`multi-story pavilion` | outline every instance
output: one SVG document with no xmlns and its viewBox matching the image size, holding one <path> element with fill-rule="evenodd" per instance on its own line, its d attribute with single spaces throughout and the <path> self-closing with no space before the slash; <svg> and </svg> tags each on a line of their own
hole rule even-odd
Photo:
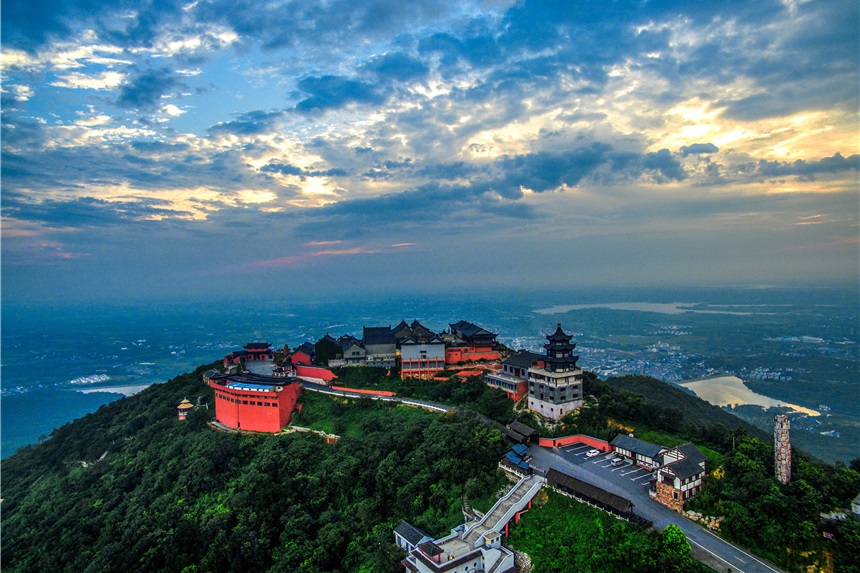
<svg viewBox="0 0 860 573">
<path fill-rule="evenodd" d="M 571 343 L 572 335 L 565 334 L 559 322 L 554 333 L 546 336 L 548 341 L 544 346 L 546 354 L 542 359 L 543 363 L 528 369 L 528 403 L 529 409 L 549 419 L 557 420 L 581 407 L 583 403 L 582 370 L 576 364 L 579 357 L 572 353 L 576 343 Z"/>
</svg>

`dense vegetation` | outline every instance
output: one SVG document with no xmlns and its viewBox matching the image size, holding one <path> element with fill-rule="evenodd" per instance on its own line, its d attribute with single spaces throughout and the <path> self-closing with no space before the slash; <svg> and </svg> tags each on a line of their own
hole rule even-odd
<svg viewBox="0 0 860 573">
<path fill-rule="evenodd" d="M 3 571 L 370 571 L 400 571 L 399 550 L 393 545 L 392 528 L 403 518 L 437 535 L 461 520 L 462 493 L 477 498 L 498 487 L 497 462 L 506 447 L 499 434 L 467 414 L 442 415 L 360 400 L 350 422 L 361 431 L 361 438 L 343 437 L 335 446 L 325 445 L 318 436 L 298 434 L 265 436 L 217 432 L 206 426 L 211 413 L 205 409 L 194 410 L 187 423 L 176 421 L 176 406 L 183 397 L 211 399 L 211 391 L 200 383 L 203 368 L 119 401 L 55 431 L 44 444 L 24 448 L 3 462 Z"/>
<path fill-rule="evenodd" d="M 712 515 L 725 516 L 721 529 L 724 536 L 792 571 L 799 571 L 812 564 L 825 565 L 830 554 L 837 572 L 860 572 L 860 523 L 851 518 L 838 522 L 821 522 L 820 513 L 845 508 L 860 489 L 860 473 L 841 464 L 829 465 L 810 459 L 794 450 L 792 480 L 784 486 L 774 479 L 774 458 L 772 446 L 752 437 L 742 437 L 727 454 L 723 467 L 707 479 L 704 491 L 689 502 L 687 506 Z M 833 539 L 825 538 L 824 533 L 833 534 Z"/>
<path fill-rule="evenodd" d="M 645 530 L 617 519 L 604 512 L 550 491 L 546 504 L 533 506 L 511 530 L 509 541 L 513 547 L 528 554 L 537 573 L 565 573 L 574 571 L 578 573 L 694 573 L 711 571 L 688 555 L 690 547 L 682 531 L 676 526 L 670 524 L 662 534 Z"/>
<path fill-rule="evenodd" d="M 592 403 L 571 421 L 583 430 L 587 428 L 599 434 L 594 436 L 611 439 L 619 431 L 611 422 L 631 424 L 653 430 L 665 431 L 698 443 L 706 443 L 721 451 L 731 446 L 733 432 L 741 430 L 746 434 L 766 438 L 767 434 L 757 428 L 679 388 L 650 377 L 638 376 L 613 377 L 602 382 L 594 373 L 586 372 L 584 376 L 584 393 L 596 398 L 596 404 Z"/>
</svg>

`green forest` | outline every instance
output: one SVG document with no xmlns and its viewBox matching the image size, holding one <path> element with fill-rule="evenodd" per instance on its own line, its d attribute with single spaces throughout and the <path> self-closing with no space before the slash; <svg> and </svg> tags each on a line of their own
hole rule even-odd
<svg viewBox="0 0 860 573">
<path fill-rule="evenodd" d="M 201 375 L 210 365 L 106 406 L 55 431 L 45 443 L 24 448 L 3 462 L 3 571 L 173 571 L 372 572 L 401 571 L 401 552 L 393 543 L 392 529 L 402 518 L 440 536 L 461 521 L 462 494 L 477 498 L 499 488 L 498 460 L 507 447 L 499 433 L 464 413 L 442 415 L 359 399 L 353 406 L 367 415 L 350 415 L 362 434 L 360 438 L 344 437 L 335 445 L 326 445 L 317 435 L 243 435 L 214 431 L 206 425 L 212 411 L 197 409 L 186 422 L 177 421 L 176 406 L 185 396 L 194 401 L 201 394 L 211 400 L 211 391 L 202 384 Z"/>
<path fill-rule="evenodd" d="M 511 528 L 509 543 L 515 548 L 526 552 L 530 557 L 534 570 L 543 573 L 566 573 L 570 572 L 597 573 L 704 573 L 712 571 L 688 555 L 690 548 L 682 530 L 674 525 L 667 526 L 662 534 L 652 530 L 648 531 L 615 518 L 607 513 L 551 491 L 547 494 L 545 503 L 537 503 L 523 515 L 519 523 Z"/>
</svg>

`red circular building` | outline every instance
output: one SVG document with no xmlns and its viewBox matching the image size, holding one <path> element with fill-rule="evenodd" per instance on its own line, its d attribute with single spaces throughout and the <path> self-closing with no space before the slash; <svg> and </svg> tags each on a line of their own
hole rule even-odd
<svg viewBox="0 0 860 573">
<path fill-rule="evenodd" d="M 235 375 L 219 374 L 209 377 L 209 385 L 215 390 L 215 417 L 218 422 L 232 428 L 250 431 L 276 433 L 289 424 L 291 416 L 301 392 L 301 387 L 297 378 L 274 377 L 244 373 Z"/>
</svg>

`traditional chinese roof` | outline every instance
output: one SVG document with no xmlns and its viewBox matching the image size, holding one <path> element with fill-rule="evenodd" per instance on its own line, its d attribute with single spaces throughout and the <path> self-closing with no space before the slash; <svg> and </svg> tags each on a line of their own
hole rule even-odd
<svg viewBox="0 0 860 573">
<path fill-rule="evenodd" d="M 193 404 L 186 398 L 181 401 L 181 402 L 177 408 L 180 410 L 189 410 L 194 408 Z"/>
<path fill-rule="evenodd" d="M 680 479 L 684 479 L 695 476 L 706 471 L 698 462 L 688 458 L 684 458 L 670 463 L 660 468 L 659 472 L 670 473 Z"/>
<path fill-rule="evenodd" d="M 414 336 L 423 337 L 428 337 L 436 335 L 432 331 L 425 327 L 416 319 L 411 323 L 410 327 Z"/>
<path fill-rule="evenodd" d="M 543 355 L 538 354 L 525 350 L 520 350 L 503 361 L 503 365 L 509 365 L 514 367 L 527 369 L 534 365 L 536 362 L 544 359 Z"/>
<path fill-rule="evenodd" d="M 307 341 L 303 343 L 297 348 L 296 348 L 295 352 L 302 352 L 306 354 L 312 358 L 315 354 L 315 345 Z"/>
<path fill-rule="evenodd" d="M 507 427 L 521 435 L 527 438 L 537 437 L 540 433 L 538 431 L 518 421 L 510 422 Z"/>
<path fill-rule="evenodd" d="M 444 344 L 444 341 L 435 334 L 427 338 L 419 338 L 415 336 L 410 336 L 403 338 L 400 342 L 401 346 L 406 345 L 429 344 Z"/>
<path fill-rule="evenodd" d="M 419 320 L 414 320 L 411 324 L 407 324 L 405 321 L 401 321 L 398 325 L 391 330 L 394 338 L 398 344 L 402 344 L 406 339 L 411 338 L 417 341 L 422 342 L 437 336 L 432 331 L 420 324 Z"/>
<path fill-rule="evenodd" d="M 497 334 L 486 330 L 468 321 L 461 320 L 459 322 L 449 325 L 453 330 L 459 333 L 463 336 L 472 339 L 496 339 Z"/>
<path fill-rule="evenodd" d="M 432 541 L 426 541 L 418 545 L 418 548 L 427 555 L 431 557 L 434 557 L 443 553 L 444 553 L 444 550 Z"/>
<path fill-rule="evenodd" d="M 610 443 L 612 446 L 630 451 L 635 454 L 639 454 L 653 459 L 666 449 L 665 447 L 638 439 L 624 434 L 618 434 Z"/>
<path fill-rule="evenodd" d="M 390 326 L 378 327 L 364 327 L 363 329 L 363 341 L 365 346 L 371 345 L 394 344 L 394 336 Z"/>
<path fill-rule="evenodd" d="M 402 521 L 395 527 L 394 532 L 398 534 L 406 540 L 410 545 L 415 546 L 425 540 L 430 539 L 430 537 L 427 533 L 420 529 L 405 521 Z"/>
<path fill-rule="evenodd" d="M 247 350 L 269 350 L 271 346 L 268 342 L 250 342 L 243 347 Z"/>
<path fill-rule="evenodd" d="M 625 513 L 631 511 L 634 504 L 629 500 L 590 484 L 577 479 L 553 468 L 548 470 L 546 477 L 548 484 L 554 487 L 559 487 L 601 504 L 606 507 L 613 509 L 619 512 Z"/>
<path fill-rule="evenodd" d="M 545 336 L 550 342 L 563 343 L 567 343 L 572 339 L 572 335 L 569 335 L 564 332 L 561 327 L 561 323 L 557 323 L 557 329 L 553 334 Z"/>
<path fill-rule="evenodd" d="M 336 340 L 336 344 L 342 348 L 347 348 L 355 345 L 362 346 L 362 342 L 353 336 L 349 335 L 343 335 Z"/>
</svg>

